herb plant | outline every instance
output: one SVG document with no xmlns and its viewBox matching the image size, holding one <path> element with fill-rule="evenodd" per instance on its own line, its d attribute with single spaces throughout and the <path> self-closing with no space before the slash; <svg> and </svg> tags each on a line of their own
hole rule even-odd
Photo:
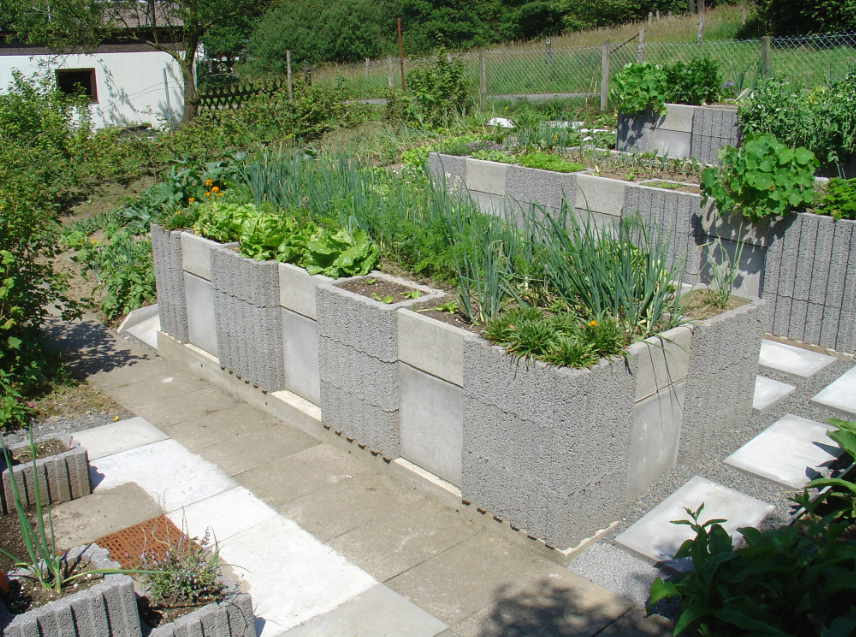
<svg viewBox="0 0 856 637">
<path fill-rule="evenodd" d="M 829 215 L 837 219 L 845 219 L 856 220 L 856 179 L 845 180 L 837 178 L 831 178 L 828 183 L 824 195 L 815 211 L 818 214 Z"/>
<path fill-rule="evenodd" d="M 771 134 L 748 135 L 742 147 L 736 148 L 728 146 L 721 148 L 718 154 L 721 164 L 719 168 L 706 168 L 702 174 L 701 185 L 704 203 L 711 198 L 716 202 L 720 216 L 733 211 L 753 224 L 767 217 L 785 216 L 793 210 L 810 204 L 814 199 L 813 176 L 818 166 L 818 162 L 813 153 L 805 148 L 791 149 Z"/>
<path fill-rule="evenodd" d="M 630 115 L 650 109 L 656 113 L 664 113 L 669 94 L 666 74 L 660 66 L 647 63 L 634 63 L 626 65 L 618 75 L 612 80 L 613 86 L 610 95 L 610 99 L 617 107 L 619 112 Z"/>
<path fill-rule="evenodd" d="M 725 310 L 732 296 L 733 286 L 739 272 L 739 267 L 745 243 L 738 239 L 735 253 L 732 258 L 726 250 L 721 238 L 717 238 L 716 245 L 719 263 L 713 257 L 711 248 L 712 244 L 708 244 L 708 254 L 712 257 L 708 259 L 710 277 L 708 295 L 715 307 Z M 742 224 L 738 234 L 742 234 Z"/>
<path fill-rule="evenodd" d="M 719 99 L 722 83 L 717 62 L 707 57 L 697 58 L 687 63 L 680 61 L 662 67 L 666 77 L 668 102 L 681 104 L 698 105 L 713 103 Z"/>
<path fill-rule="evenodd" d="M 521 157 L 516 161 L 522 166 L 565 173 L 577 172 L 587 169 L 585 165 L 578 163 L 569 161 L 557 155 L 541 152 L 532 152 Z"/>
</svg>

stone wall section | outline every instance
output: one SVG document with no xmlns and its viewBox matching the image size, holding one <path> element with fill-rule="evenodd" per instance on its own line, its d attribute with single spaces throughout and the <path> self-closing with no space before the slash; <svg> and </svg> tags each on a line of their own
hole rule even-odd
<svg viewBox="0 0 856 637">
<path fill-rule="evenodd" d="M 691 154 L 698 162 L 705 164 L 719 164 L 718 152 L 721 147 L 728 146 L 738 147 L 742 137 L 736 108 L 730 109 L 703 107 L 696 107 L 693 117 L 692 129 Z"/>
<path fill-rule="evenodd" d="M 187 343 L 189 339 L 182 259 L 181 231 L 169 231 L 156 224 L 151 224 L 151 238 L 157 291 L 160 322 L 160 330 L 182 343 Z"/>
</svg>

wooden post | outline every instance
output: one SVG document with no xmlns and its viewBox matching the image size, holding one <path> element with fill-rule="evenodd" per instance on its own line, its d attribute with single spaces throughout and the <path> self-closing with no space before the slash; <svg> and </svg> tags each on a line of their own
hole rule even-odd
<svg viewBox="0 0 856 637">
<path fill-rule="evenodd" d="M 690 14 L 695 13 L 695 1 L 693 0 L 688 0 L 688 9 Z"/>
<path fill-rule="evenodd" d="M 649 11 L 648 18 L 648 24 L 652 24 L 653 20 L 653 12 L 651 11 Z"/>
<path fill-rule="evenodd" d="M 764 77 L 768 76 L 770 74 L 772 66 L 771 61 L 771 47 L 770 49 L 771 40 L 770 36 L 764 36 L 762 39 L 762 70 Z"/>
<path fill-rule="evenodd" d="M 605 39 L 602 46 L 602 71 L 601 84 L 600 107 L 600 111 L 606 111 L 608 107 L 609 81 L 609 66 L 610 62 L 609 57 L 609 40 Z"/>
<path fill-rule="evenodd" d="M 394 74 L 393 57 L 388 55 L 388 87 L 393 89 L 394 83 Z"/>
<path fill-rule="evenodd" d="M 292 72 L 290 50 L 286 50 L 287 74 L 287 79 L 288 89 L 289 101 L 293 101 L 293 91 Z"/>
<path fill-rule="evenodd" d="M 545 56 L 547 67 L 551 66 L 552 62 L 552 48 L 550 39 L 546 39 L 545 44 Z"/>
<path fill-rule="evenodd" d="M 741 25 L 745 26 L 746 22 L 747 12 L 747 0 L 744 0 L 742 4 L 741 13 Z"/>
<path fill-rule="evenodd" d="M 699 12 L 699 22 L 697 39 L 697 43 L 700 47 L 703 42 L 704 18 L 704 14 Z"/>
<path fill-rule="evenodd" d="M 660 14 L 660 10 L 658 8 L 656 11 L 656 18 L 657 22 L 659 22 L 661 18 Z"/>
<path fill-rule="evenodd" d="M 406 91 L 405 77 L 404 68 L 403 47 L 401 27 L 401 19 L 397 17 L 397 31 L 398 35 L 399 55 L 400 66 L 401 82 L 401 90 Z"/>
<path fill-rule="evenodd" d="M 487 88 L 486 65 L 485 55 L 483 49 L 479 49 L 478 55 L 479 69 L 479 92 L 480 110 L 485 111 L 487 107 Z"/>
<path fill-rule="evenodd" d="M 367 79 L 369 78 L 371 62 L 370 58 L 366 58 L 365 61 L 365 78 Z"/>
<path fill-rule="evenodd" d="M 639 28 L 638 37 L 637 53 L 636 60 L 638 63 L 642 63 L 644 60 L 644 40 L 645 28 Z"/>
<path fill-rule="evenodd" d="M 697 4 L 698 12 L 702 15 L 705 11 L 705 0 L 697 0 Z"/>
</svg>

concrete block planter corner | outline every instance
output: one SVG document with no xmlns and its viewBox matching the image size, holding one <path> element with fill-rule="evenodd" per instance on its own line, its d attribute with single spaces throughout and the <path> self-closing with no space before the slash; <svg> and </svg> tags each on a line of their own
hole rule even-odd
<svg viewBox="0 0 856 637">
<path fill-rule="evenodd" d="M 189 343 L 188 322 L 183 265 L 181 231 L 169 231 L 152 222 L 150 229 L 158 302 L 161 331 L 171 336 L 181 343 Z"/>
<path fill-rule="evenodd" d="M 206 605 L 170 623 L 151 630 L 147 637 L 183 637 L 191 635 L 203 635 L 207 637 L 255 637 L 256 633 L 251 596 L 234 588 L 234 582 L 229 582 L 230 592 L 220 601 Z"/>
</svg>

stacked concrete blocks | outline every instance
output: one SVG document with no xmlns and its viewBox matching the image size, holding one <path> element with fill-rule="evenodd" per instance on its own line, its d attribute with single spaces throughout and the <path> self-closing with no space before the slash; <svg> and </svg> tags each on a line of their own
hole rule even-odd
<svg viewBox="0 0 856 637">
<path fill-rule="evenodd" d="M 664 473 L 677 465 L 686 390 L 686 382 L 692 348 L 692 329 L 688 326 L 679 326 L 661 334 L 633 344 L 628 349 L 629 358 L 632 362 L 635 381 L 635 400 L 633 408 L 633 427 L 631 437 L 626 499 L 629 503 L 642 493 Z"/>
<path fill-rule="evenodd" d="M 11 615 L 0 601 L 0 627 L 6 637 L 64 636 L 77 637 L 107 636 L 114 637 L 140 637 L 142 633 L 133 580 L 128 575 L 108 574 L 98 584 L 20 615 Z M 119 564 L 110 560 L 107 551 L 93 544 L 83 547 L 79 547 L 68 552 L 66 557 L 70 563 L 78 559 L 88 560 L 91 569 L 119 568 Z M 11 578 L 28 576 L 25 571 L 10 573 Z"/>
<path fill-rule="evenodd" d="M 54 455 L 36 460 L 34 469 L 32 461 L 22 463 L 11 468 L 6 466 L 4 457 L 0 454 L 0 510 L 4 515 L 15 511 L 14 491 L 12 482 L 13 476 L 23 507 L 35 505 L 35 488 L 38 483 L 40 500 L 44 503 L 56 504 L 83 497 L 91 493 L 88 455 L 86 449 L 73 440 L 71 436 L 57 434 L 42 437 L 35 440 L 36 444 L 49 440 L 57 440 L 67 449 Z M 29 442 L 8 446 L 11 452 L 29 447 Z"/>
<path fill-rule="evenodd" d="M 649 109 L 632 115 L 618 113 L 616 149 L 622 152 L 650 152 L 653 141 L 653 133 L 660 116 L 656 113 Z"/>
<path fill-rule="evenodd" d="M 222 637 L 255 637 L 256 634 L 251 595 L 233 589 L 224 598 L 217 602 L 206 605 L 170 623 L 156 628 L 149 633 L 147 637 L 183 637 L 187 636 Z M 234 583 L 230 583 L 234 588 Z"/>
<path fill-rule="evenodd" d="M 279 268 L 279 281 L 284 363 L 285 388 L 316 404 L 320 404 L 320 382 L 318 360 L 318 333 L 316 309 L 316 287 L 320 284 L 332 282 L 330 278 L 320 275 L 311 276 L 303 269 L 293 265 L 280 263 Z"/>
<path fill-rule="evenodd" d="M 856 352 L 856 222 L 800 212 L 778 223 L 766 256 L 763 296 L 770 304 L 768 330 L 777 335 L 849 353 Z"/>
<path fill-rule="evenodd" d="M 398 348 L 399 356 L 401 456 L 460 488 L 462 478 L 461 458 L 463 441 L 463 359 L 464 339 L 477 338 L 474 334 L 411 310 L 398 310 Z"/>
<path fill-rule="evenodd" d="M 711 451 L 720 448 L 729 441 L 732 432 L 747 421 L 752 415 L 754 391 L 760 350 L 765 326 L 765 302 L 759 300 L 736 308 L 707 320 L 692 325 L 693 332 L 691 355 L 687 372 L 686 393 L 681 431 L 680 456 L 692 464 L 709 458 Z M 723 388 L 728 388 L 728 399 L 723 401 Z"/>
<path fill-rule="evenodd" d="M 324 424 L 389 459 L 398 458 L 400 454 L 397 310 L 418 303 L 440 298 L 443 294 L 429 288 L 373 271 L 371 277 L 401 284 L 422 293 L 422 298 L 387 304 L 338 287 L 345 280 L 335 284 L 319 284 L 316 289 L 316 306 L 319 346 L 320 404 Z"/>
<path fill-rule="evenodd" d="M 685 107 L 693 110 L 692 123 L 692 139 L 690 153 L 686 156 L 692 156 L 699 162 L 705 164 L 719 164 L 718 153 L 719 149 L 725 146 L 739 147 L 741 135 L 737 107 L 701 107 Z"/>
<path fill-rule="evenodd" d="M 508 210 L 517 215 L 534 207 L 539 216 L 541 211 L 555 216 L 566 206 L 571 213 L 577 194 L 576 184 L 577 173 L 563 173 L 512 165 L 507 167 L 505 193 Z"/>
<path fill-rule="evenodd" d="M 466 188 L 466 182 L 467 166 L 465 157 L 435 153 L 430 153 L 428 162 L 430 174 L 437 184 L 444 185 L 449 193 L 456 195 L 461 194 Z"/>
<path fill-rule="evenodd" d="M 284 386 L 284 370 L 282 322 L 278 264 L 274 261 L 256 261 L 241 257 L 239 253 L 229 248 L 221 247 L 211 250 L 211 270 L 220 365 L 267 392 L 280 391 Z"/>
<path fill-rule="evenodd" d="M 186 300 L 184 285 L 184 273 L 182 263 L 182 244 L 180 231 L 169 231 L 156 224 L 151 224 L 151 238 L 159 308 L 160 330 L 182 343 L 187 343 L 189 339 Z"/>
<path fill-rule="evenodd" d="M 518 361 L 482 339 L 464 339 L 464 351 L 462 499 L 559 549 L 572 548 L 619 519 L 625 503 L 635 386 L 632 370 L 625 359 L 602 360 L 590 369 L 553 368 L 538 362 Z"/>
</svg>

